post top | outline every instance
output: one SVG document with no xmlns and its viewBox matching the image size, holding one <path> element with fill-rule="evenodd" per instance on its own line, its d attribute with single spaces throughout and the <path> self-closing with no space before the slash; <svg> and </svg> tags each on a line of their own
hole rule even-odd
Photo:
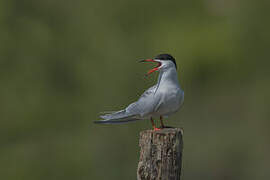
<svg viewBox="0 0 270 180">
<path fill-rule="evenodd" d="M 140 132 L 143 134 L 147 133 L 160 134 L 173 134 L 178 133 L 180 132 L 182 136 L 183 134 L 183 128 L 169 127 L 165 127 L 167 128 L 164 128 L 160 130 L 154 130 L 150 129 L 152 130 L 145 130 Z"/>
</svg>

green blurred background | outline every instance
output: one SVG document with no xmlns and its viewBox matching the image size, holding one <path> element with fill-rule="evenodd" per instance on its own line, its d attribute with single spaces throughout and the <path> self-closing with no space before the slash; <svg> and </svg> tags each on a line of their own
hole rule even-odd
<svg viewBox="0 0 270 180">
<path fill-rule="evenodd" d="M 93 0 L 89 1 L 53 0 L 0 0 L 0 118 L 0 180 L 108 180 L 136 179 L 136 171 L 139 154 L 138 140 L 140 131 L 151 128 L 149 121 L 120 125 L 102 126 L 93 124 L 101 111 L 121 109 L 138 98 L 143 91 L 155 83 L 157 73 L 146 80 L 143 76 L 152 65 L 138 64 L 139 59 L 150 58 L 160 53 L 170 53 L 176 58 L 180 81 L 185 92 L 185 102 L 183 107 L 178 113 L 166 120 L 167 125 L 184 128 L 184 152 L 182 177 L 186 180 L 268 180 L 270 176 L 269 166 L 270 158 L 270 96 L 269 48 L 270 42 L 270 20 L 269 1 L 233 0 L 161 1 Z"/>
</svg>

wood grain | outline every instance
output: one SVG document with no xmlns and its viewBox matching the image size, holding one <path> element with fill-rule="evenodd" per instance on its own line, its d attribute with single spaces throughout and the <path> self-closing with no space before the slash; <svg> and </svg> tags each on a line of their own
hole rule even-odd
<svg viewBox="0 0 270 180">
<path fill-rule="evenodd" d="M 140 134 L 139 146 L 141 147 L 140 156 L 137 172 L 137 180 L 180 180 L 182 160 L 182 151 L 183 147 L 182 134 L 182 129 L 178 128 L 166 128 L 158 131 L 148 130 L 142 131 Z"/>
</svg>

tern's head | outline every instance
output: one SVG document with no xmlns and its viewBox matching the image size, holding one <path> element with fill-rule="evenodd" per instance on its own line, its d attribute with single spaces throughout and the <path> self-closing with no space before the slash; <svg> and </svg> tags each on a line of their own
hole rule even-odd
<svg viewBox="0 0 270 180">
<path fill-rule="evenodd" d="M 155 57 L 156 58 L 143 60 L 140 62 L 154 62 L 159 64 L 154 68 L 150 70 L 149 70 L 147 74 L 151 74 L 152 72 L 159 71 L 165 71 L 171 68 L 173 68 L 177 69 L 176 61 L 175 60 L 171 55 L 167 54 L 160 54 Z"/>
</svg>

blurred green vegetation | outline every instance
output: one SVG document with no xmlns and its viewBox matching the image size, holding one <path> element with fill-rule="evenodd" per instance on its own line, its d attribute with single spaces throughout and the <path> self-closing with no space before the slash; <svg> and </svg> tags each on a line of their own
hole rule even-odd
<svg viewBox="0 0 270 180">
<path fill-rule="evenodd" d="M 0 128 L 0 180 L 37 180 L 72 179 L 89 180 L 136 179 L 136 169 L 139 156 L 138 137 L 140 131 L 151 127 L 148 121 L 112 126 L 99 126 L 92 123 L 98 116 L 101 111 L 121 109 L 138 98 L 143 90 L 154 84 L 157 74 L 146 80 L 143 76 L 150 66 L 137 63 L 140 59 L 152 57 L 160 53 L 170 53 L 176 58 L 179 69 L 179 77 L 185 92 L 185 103 L 180 112 L 169 118 L 166 124 L 185 128 L 184 140 L 183 179 L 190 180 L 198 179 L 203 180 L 240 180 L 269 179 L 270 123 L 270 79 L 269 62 L 270 25 L 269 1 L 236 0 L 160 1 L 93 0 L 89 1 L 53 0 L 0 0 L 0 111 L 1 115 Z"/>
</svg>

